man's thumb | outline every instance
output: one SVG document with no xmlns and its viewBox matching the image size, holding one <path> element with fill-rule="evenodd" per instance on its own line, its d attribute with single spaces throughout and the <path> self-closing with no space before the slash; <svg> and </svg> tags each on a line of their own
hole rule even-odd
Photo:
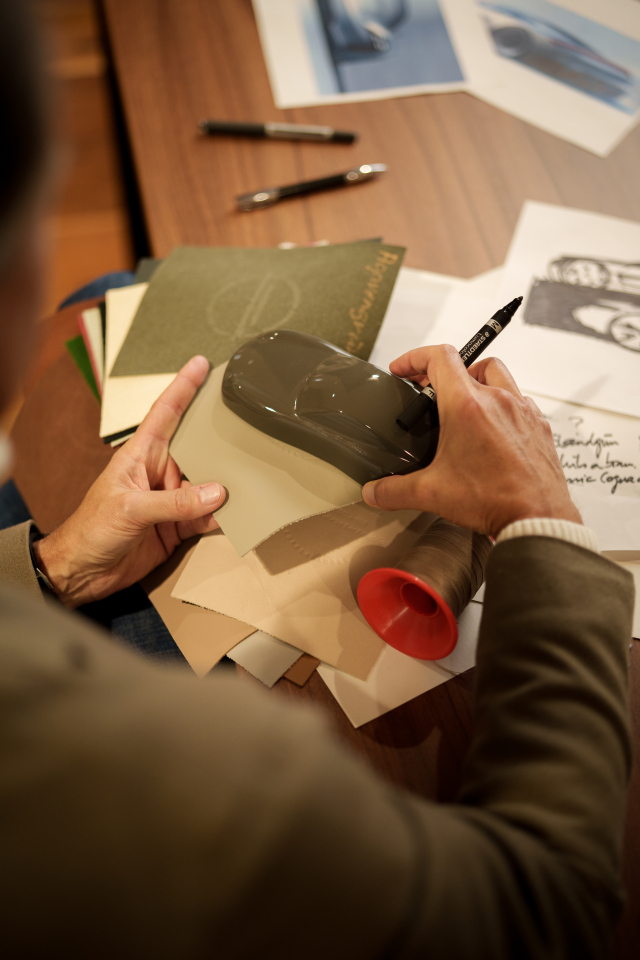
<svg viewBox="0 0 640 960">
<path fill-rule="evenodd" d="M 425 499 L 423 491 L 418 492 L 418 484 L 416 474 L 411 474 L 404 476 L 390 476 L 365 484 L 362 492 L 364 501 L 371 506 L 375 506 L 381 509 L 390 511 L 404 509 L 417 509 L 429 511 L 430 507 L 422 505 L 421 500 Z"/>
<path fill-rule="evenodd" d="M 197 519 L 211 513 L 223 504 L 226 496 L 225 488 L 216 482 L 199 486 L 184 485 L 174 490 L 142 492 L 135 497 L 131 512 L 136 523 L 146 527 L 169 521 L 177 522 Z"/>
</svg>

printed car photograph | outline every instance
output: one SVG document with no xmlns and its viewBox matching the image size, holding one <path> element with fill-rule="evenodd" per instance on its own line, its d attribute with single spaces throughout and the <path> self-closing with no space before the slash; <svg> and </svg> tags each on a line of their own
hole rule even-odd
<svg viewBox="0 0 640 960">
<path fill-rule="evenodd" d="M 634 55 L 632 46 L 631 60 L 637 60 L 635 72 L 619 60 L 629 58 L 629 48 L 634 42 L 610 29 L 543 0 L 513 0 L 510 4 L 494 3 L 487 0 L 477 0 L 478 8 L 491 36 L 496 53 L 500 56 L 521 64 L 627 113 L 635 113 L 640 107 L 640 44 L 635 43 L 637 50 Z M 610 51 L 615 51 L 620 45 L 620 56 L 616 58 Z M 573 32 L 561 24 L 573 23 Z M 627 56 L 622 56 L 623 48 Z"/>
<path fill-rule="evenodd" d="M 313 0 L 313 16 L 305 6 L 304 31 L 321 95 L 407 87 L 418 85 L 463 83 L 464 79 L 438 0 Z"/>
</svg>

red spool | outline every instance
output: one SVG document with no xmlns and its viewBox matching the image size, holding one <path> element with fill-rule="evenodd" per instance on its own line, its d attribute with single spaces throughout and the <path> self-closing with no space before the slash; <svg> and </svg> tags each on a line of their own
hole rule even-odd
<svg viewBox="0 0 640 960">
<path fill-rule="evenodd" d="M 411 573 L 395 568 L 378 568 L 367 573 L 360 581 L 357 593 L 358 604 L 364 617 L 375 632 L 390 645 L 411 657 L 427 660 L 438 660 L 450 654 L 457 643 L 458 629 L 456 620 L 449 606 L 437 592 L 423 580 Z"/>
</svg>

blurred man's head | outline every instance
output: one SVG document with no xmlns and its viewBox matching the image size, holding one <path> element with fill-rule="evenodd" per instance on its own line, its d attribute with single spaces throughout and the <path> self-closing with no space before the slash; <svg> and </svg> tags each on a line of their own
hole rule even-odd
<svg viewBox="0 0 640 960">
<path fill-rule="evenodd" d="M 25 368 L 33 341 L 34 324 L 39 310 L 43 256 L 40 222 L 48 160 L 48 130 L 41 60 L 29 2 L 25 0 L 0 0 L 0 412 L 13 395 Z"/>
</svg>

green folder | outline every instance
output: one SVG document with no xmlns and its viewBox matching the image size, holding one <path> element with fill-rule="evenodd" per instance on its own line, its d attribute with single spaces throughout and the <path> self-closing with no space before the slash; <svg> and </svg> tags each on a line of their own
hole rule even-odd
<svg viewBox="0 0 640 960">
<path fill-rule="evenodd" d="M 66 347 L 83 377 L 100 404 L 101 399 L 87 350 L 82 336 L 79 335 L 67 341 L 66 342 Z"/>
<path fill-rule="evenodd" d="M 314 334 L 361 358 L 368 359 L 385 314 L 405 249 L 378 242 L 360 242 L 283 250 L 268 248 L 177 248 L 155 270 L 110 376 L 140 375 L 177 372 L 194 354 L 204 354 L 214 367 L 227 361 L 239 346 L 263 332 L 277 328 L 288 328 Z"/>
</svg>

